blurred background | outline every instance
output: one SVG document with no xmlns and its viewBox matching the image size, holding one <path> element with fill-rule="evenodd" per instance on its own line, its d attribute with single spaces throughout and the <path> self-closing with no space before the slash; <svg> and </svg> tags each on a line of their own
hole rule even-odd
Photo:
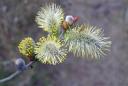
<svg viewBox="0 0 128 86">
<path fill-rule="evenodd" d="M 0 86 L 128 86 L 128 0 L 56 0 L 55 2 L 63 7 L 65 12 L 65 15 L 69 14 L 71 15 L 80 16 L 80 18 L 79 22 L 82 23 L 88 23 L 92 25 L 95 25 L 104 29 L 105 35 L 106 36 L 110 36 L 112 41 L 112 45 L 111 52 L 110 52 L 105 56 L 99 60 L 93 60 L 78 58 L 74 56 L 71 54 L 68 55 L 67 59 L 64 63 L 54 66 L 42 64 L 39 63 L 34 65 L 34 69 L 26 71 L 23 74 L 8 82 L 3 84 L 0 84 Z M 38 29 L 37 25 L 34 20 L 37 12 L 40 8 L 42 6 L 46 3 L 50 3 L 50 0 L 0 0 L 0 78 L 3 78 L 9 75 L 14 72 L 15 72 L 16 69 L 13 62 L 14 59 L 21 56 L 18 51 L 17 46 L 20 41 L 25 37 L 30 36 L 36 40 L 40 37 L 45 35 L 47 34 L 40 29 Z"/>
</svg>

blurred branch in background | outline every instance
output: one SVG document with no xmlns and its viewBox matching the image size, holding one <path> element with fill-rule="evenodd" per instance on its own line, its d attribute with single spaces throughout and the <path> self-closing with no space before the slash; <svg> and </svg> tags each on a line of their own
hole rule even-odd
<svg viewBox="0 0 128 86">
<path fill-rule="evenodd" d="M 19 75 L 24 71 L 26 70 L 31 66 L 33 66 L 31 65 L 35 62 L 33 61 L 29 62 L 26 66 L 26 69 L 22 71 L 18 70 L 16 72 L 5 78 L 0 80 L 0 84 L 3 83 L 4 83 L 14 78 Z"/>
</svg>

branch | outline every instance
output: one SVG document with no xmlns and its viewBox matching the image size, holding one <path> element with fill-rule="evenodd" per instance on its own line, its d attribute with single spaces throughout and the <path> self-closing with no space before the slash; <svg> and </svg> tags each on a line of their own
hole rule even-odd
<svg viewBox="0 0 128 86">
<path fill-rule="evenodd" d="M 5 78 L 0 80 L 0 84 L 8 81 L 14 78 L 22 73 L 24 71 L 20 71 L 18 70 L 9 76 Z M 26 70 L 35 62 L 33 61 L 29 62 L 26 66 L 26 69 L 24 70 Z"/>
</svg>

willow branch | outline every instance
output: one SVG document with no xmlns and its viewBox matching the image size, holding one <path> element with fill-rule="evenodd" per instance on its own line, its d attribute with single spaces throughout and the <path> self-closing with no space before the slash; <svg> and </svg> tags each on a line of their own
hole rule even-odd
<svg viewBox="0 0 128 86">
<path fill-rule="evenodd" d="M 21 71 L 18 70 L 9 76 L 5 78 L 1 79 L 0 80 L 0 84 L 8 81 L 14 78 L 22 73 L 23 71 Z M 27 70 L 34 62 L 35 61 L 33 61 L 29 62 L 26 66 L 26 69 L 24 71 Z"/>
</svg>

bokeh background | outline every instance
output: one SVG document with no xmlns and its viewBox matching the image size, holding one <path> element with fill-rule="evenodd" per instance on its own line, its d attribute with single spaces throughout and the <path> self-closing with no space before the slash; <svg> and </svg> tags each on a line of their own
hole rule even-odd
<svg viewBox="0 0 128 86">
<path fill-rule="evenodd" d="M 38 63 L 34 65 L 34 68 L 24 72 L 23 74 L 8 82 L 3 84 L 0 84 L 0 86 L 128 86 L 128 0 L 58 0 L 54 1 L 58 4 L 59 4 L 63 7 L 65 11 L 65 15 L 68 15 L 67 14 L 80 16 L 80 18 L 79 22 L 82 23 L 89 23 L 89 24 L 98 26 L 103 28 L 106 36 L 110 36 L 112 41 L 112 45 L 111 50 L 107 55 L 103 57 L 99 60 L 94 60 L 84 59 L 76 57 L 71 54 L 69 54 L 67 59 L 64 63 L 54 66 L 42 64 Z M 47 34 L 40 29 L 39 30 L 37 25 L 34 20 L 37 12 L 40 8 L 42 6 L 46 3 L 49 3 L 50 0 L 0 0 L 0 78 L 4 78 L 12 73 L 16 70 L 15 66 L 13 62 L 14 59 L 21 56 L 18 51 L 17 46 L 20 41 L 25 37 L 30 36 L 36 40 L 40 37 L 45 35 Z"/>
</svg>

